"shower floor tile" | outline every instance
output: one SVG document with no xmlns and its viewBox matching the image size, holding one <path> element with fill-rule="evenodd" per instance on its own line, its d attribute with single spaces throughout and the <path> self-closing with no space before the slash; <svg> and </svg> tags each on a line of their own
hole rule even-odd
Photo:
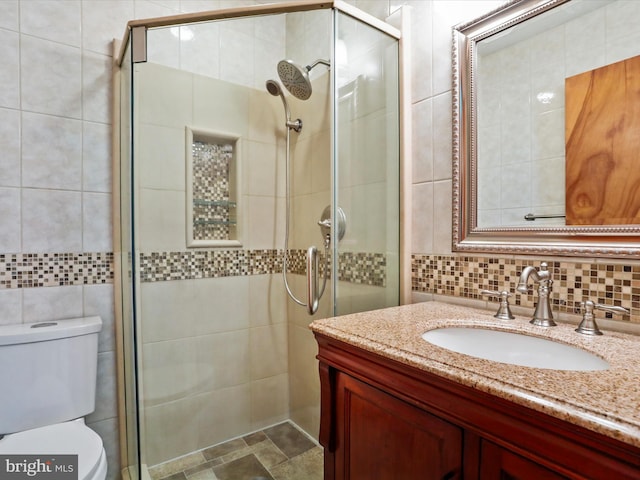
<svg viewBox="0 0 640 480">
<path fill-rule="evenodd" d="M 314 447 L 315 443 L 311 441 L 308 437 L 290 423 L 286 422 L 264 430 L 265 435 L 289 458 L 295 457 Z"/>
<path fill-rule="evenodd" d="M 213 472 L 218 480 L 253 480 L 257 477 L 261 480 L 274 480 L 267 470 L 253 454 L 249 454 L 240 458 L 213 468 Z"/>
<path fill-rule="evenodd" d="M 260 431 L 196 452 L 203 461 L 195 466 L 191 461 L 188 468 L 181 469 L 180 459 L 150 468 L 149 474 L 153 480 L 323 480 L 323 450 L 290 422 L 285 422 Z"/>
</svg>

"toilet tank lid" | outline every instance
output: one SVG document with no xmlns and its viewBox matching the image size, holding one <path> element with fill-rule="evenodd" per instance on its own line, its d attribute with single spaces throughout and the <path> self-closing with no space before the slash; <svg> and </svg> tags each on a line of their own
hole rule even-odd
<svg viewBox="0 0 640 480">
<path fill-rule="evenodd" d="M 12 345 L 45 341 L 97 333 L 101 330 L 102 324 L 102 319 L 98 316 L 85 317 L 47 321 L 26 324 L 0 325 L 0 346 Z"/>
</svg>

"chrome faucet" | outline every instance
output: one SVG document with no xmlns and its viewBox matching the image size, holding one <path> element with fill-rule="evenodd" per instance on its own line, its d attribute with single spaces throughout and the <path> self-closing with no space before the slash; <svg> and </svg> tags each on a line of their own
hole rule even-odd
<svg viewBox="0 0 640 480">
<path fill-rule="evenodd" d="M 553 280 L 551 278 L 551 272 L 549 272 L 547 263 L 542 262 L 539 270 L 532 266 L 527 266 L 522 272 L 520 276 L 517 291 L 521 293 L 528 293 L 528 281 L 530 276 L 534 282 L 538 284 L 538 300 L 531 323 L 538 326 L 549 327 L 556 325 L 553 318 L 550 301 L 550 296 L 552 289 Z"/>
</svg>

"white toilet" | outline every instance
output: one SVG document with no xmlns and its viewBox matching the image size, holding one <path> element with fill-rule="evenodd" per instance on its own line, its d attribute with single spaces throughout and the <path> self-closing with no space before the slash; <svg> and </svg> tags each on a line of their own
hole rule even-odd
<svg viewBox="0 0 640 480">
<path fill-rule="evenodd" d="M 50 322 L 0 326 L 0 455 L 11 454 L 25 455 L 78 454 L 78 480 L 104 480 L 107 473 L 107 463 L 101 437 L 85 425 L 83 417 L 93 411 L 95 407 L 98 337 L 102 324 L 101 319 L 96 316 Z"/>
</svg>

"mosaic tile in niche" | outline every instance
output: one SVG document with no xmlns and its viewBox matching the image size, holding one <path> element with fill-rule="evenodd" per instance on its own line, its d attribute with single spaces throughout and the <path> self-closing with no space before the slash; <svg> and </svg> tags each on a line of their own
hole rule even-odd
<svg viewBox="0 0 640 480">
<path fill-rule="evenodd" d="M 227 240 L 232 237 L 231 230 L 235 224 L 235 199 L 231 198 L 230 175 L 230 164 L 233 159 L 234 153 L 233 145 L 226 143 L 209 143 L 202 141 L 194 140 L 192 147 L 193 169 L 193 235 L 195 240 Z"/>
</svg>

